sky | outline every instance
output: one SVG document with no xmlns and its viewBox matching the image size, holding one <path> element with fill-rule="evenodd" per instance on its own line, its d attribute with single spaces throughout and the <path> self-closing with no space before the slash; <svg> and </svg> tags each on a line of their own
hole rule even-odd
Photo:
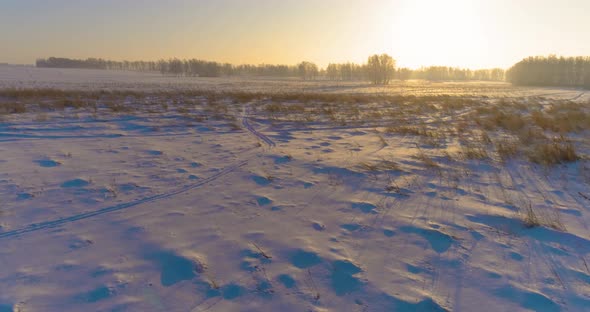
<svg viewBox="0 0 590 312">
<path fill-rule="evenodd" d="M 38 58 L 53 56 L 76 58 L 98 57 L 115 60 L 155 60 L 163 58 L 196 58 L 238 64 L 246 63 L 287 64 L 309 61 L 325 66 L 331 62 L 365 62 L 369 54 L 388 53 L 397 60 L 398 66 L 416 68 L 422 66 L 439 65 L 475 68 L 508 67 L 527 56 L 555 54 L 569 56 L 590 55 L 590 17 L 590 0 L 191 0 L 0 0 L 0 62 L 31 65 Z"/>
</svg>

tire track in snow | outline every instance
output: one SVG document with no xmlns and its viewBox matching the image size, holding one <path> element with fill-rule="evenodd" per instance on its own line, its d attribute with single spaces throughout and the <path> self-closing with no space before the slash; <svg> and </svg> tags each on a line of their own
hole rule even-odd
<svg viewBox="0 0 590 312">
<path fill-rule="evenodd" d="M 248 106 L 244 108 L 244 113 L 242 117 L 242 123 L 245 128 L 251 133 L 267 144 L 271 148 L 276 146 L 276 144 L 269 138 L 265 135 L 259 132 L 252 127 L 248 121 L 248 117 L 249 113 L 250 110 Z"/>
<path fill-rule="evenodd" d="M 573 101 L 574 101 L 579 99 L 585 95 L 585 92 L 581 92 L 580 94 L 568 100 Z"/>
<path fill-rule="evenodd" d="M 244 161 L 225 168 L 217 173 L 202 180 L 197 183 L 183 187 L 171 192 L 159 194 L 137 200 L 108 207 L 93 211 L 83 213 L 60 219 L 31 224 L 25 227 L 0 233 L 0 239 L 14 237 L 23 234 L 58 227 L 62 225 L 90 218 L 108 213 L 126 209 L 143 204 L 153 202 L 164 199 L 169 198 L 196 188 L 198 188 L 232 172 L 241 167 L 247 164 L 248 161 Z"/>
</svg>

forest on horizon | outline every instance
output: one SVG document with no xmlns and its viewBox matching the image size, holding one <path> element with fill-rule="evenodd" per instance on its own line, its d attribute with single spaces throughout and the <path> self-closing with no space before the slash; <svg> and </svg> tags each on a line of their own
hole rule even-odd
<svg viewBox="0 0 590 312">
<path fill-rule="evenodd" d="M 240 76 L 290 78 L 299 78 L 305 80 L 322 79 L 336 81 L 369 81 L 374 84 L 387 84 L 392 80 L 403 80 L 418 79 L 432 81 L 507 81 L 515 85 L 538 86 L 558 86 L 590 88 L 590 57 L 558 57 L 554 55 L 546 56 L 528 57 L 517 63 L 507 70 L 499 68 L 473 70 L 462 68 L 443 66 L 430 66 L 417 69 L 397 68 L 395 59 L 386 54 L 369 56 L 366 64 L 348 63 L 330 63 L 323 69 L 314 63 L 305 61 L 295 65 L 273 64 L 261 64 L 257 65 L 247 64 L 238 65 L 195 59 L 184 59 L 172 58 L 167 60 L 149 61 L 115 61 L 98 58 L 76 59 L 53 57 L 36 60 L 36 66 L 42 68 L 74 68 L 152 72 L 157 72 L 169 76 L 200 77 L 224 77 Z"/>
</svg>

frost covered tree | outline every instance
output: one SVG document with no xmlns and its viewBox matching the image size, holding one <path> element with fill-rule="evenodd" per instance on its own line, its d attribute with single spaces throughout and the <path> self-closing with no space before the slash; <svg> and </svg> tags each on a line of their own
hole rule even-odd
<svg viewBox="0 0 590 312">
<path fill-rule="evenodd" d="M 526 58 L 516 64 L 509 69 L 506 74 L 506 79 L 514 84 L 519 85 L 556 86 L 581 87 L 590 88 L 590 57 L 558 57 L 554 54 L 547 57 L 532 57 Z"/>
<path fill-rule="evenodd" d="M 386 54 L 376 55 L 369 56 L 366 68 L 368 77 L 372 83 L 376 85 L 381 84 L 388 84 L 393 77 L 395 73 L 395 66 L 396 62 L 392 57 Z"/>
<path fill-rule="evenodd" d="M 298 65 L 298 72 L 300 77 L 304 80 L 312 80 L 316 78 L 317 77 L 319 73 L 319 69 L 317 65 L 313 63 L 304 61 Z"/>
</svg>

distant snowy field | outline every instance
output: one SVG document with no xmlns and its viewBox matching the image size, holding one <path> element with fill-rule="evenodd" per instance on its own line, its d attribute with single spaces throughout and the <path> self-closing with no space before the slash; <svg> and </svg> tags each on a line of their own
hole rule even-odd
<svg viewBox="0 0 590 312">
<path fill-rule="evenodd" d="M 547 96 L 566 99 L 575 98 L 581 94 L 579 90 L 551 88 L 514 87 L 506 83 L 484 82 L 448 82 L 442 83 L 417 81 L 395 82 L 388 86 L 382 87 L 373 86 L 366 82 L 303 81 L 295 79 L 257 78 L 215 78 L 169 77 L 163 76 L 158 73 L 148 73 L 125 71 L 113 71 L 82 69 L 61 69 L 28 67 L 22 66 L 0 65 L 0 88 L 47 88 L 73 90 L 123 90 L 146 91 L 200 90 L 223 91 L 321 93 L 368 93 L 412 95 L 420 96 L 445 94 L 500 97 Z M 590 94 L 584 94 L 582 99 L 590 99 Z"/>
<path fill-rule="evenodd" d="M 504 140 L 511 124 L 486 129 L 489 139 L 470 123 L 475 116 L 486 116 L 489 102 L 479 108 L 478 115 L 468 115 L 476 109 L 454 103 L 400 104 L 391 109 L 381 103 L 344 105 L 248 102 L 200 97 L 193 99 L 122 99 L 131 111 L 118 111 L 100 102 L 93 108 L 33 111 L 0 116 L 0 311 L 501 311 L 587 311 L 590 304 L 590 165 L 586 159 L 547 168 L 522 159 L 502 160 L 493 147 L 482 142 Z M 515 111 L 532 104 L 530 96 L 546 96 L 535 106 L 550 107 L 552 99 L 575 99 L 572 117 L 588 110 L 587 94 L 579 90 L 514 88 L 506 84 L 402 83 L 379 89 L 365 84 L 271 80 L 173 78 L 141 73 L 51 69 L 0 66 L 0 88 L 54 88 L 76 90 L 194 90 L 281 92 L 333 92 L 486 95 L 491 103 L 500 98 L 526 97 L 513 104 Z M 590 146 L 586 131 L 570 134 L 580 153 L 587 156 Z M 532 210 L 539 224 L 527 227 Z M 523 140 L 539 139 L 529 133 Z"/>
</svg>

